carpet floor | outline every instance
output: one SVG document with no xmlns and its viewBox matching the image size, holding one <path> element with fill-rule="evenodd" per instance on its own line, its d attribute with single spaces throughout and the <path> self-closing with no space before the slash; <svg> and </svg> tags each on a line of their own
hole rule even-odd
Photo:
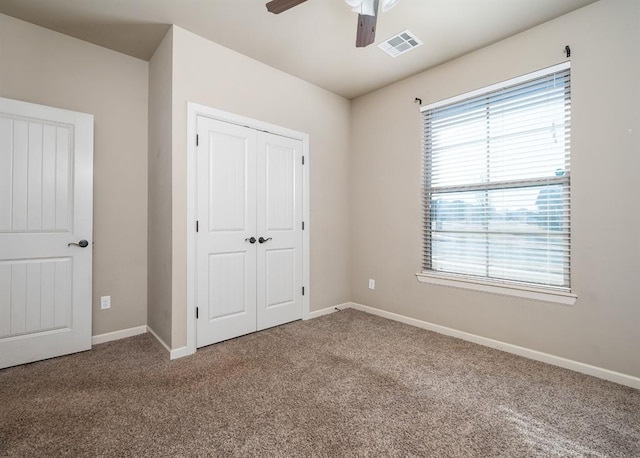
<svg viewBox="0 0 640 458">
<path fill-rule="evenodd" d="M 640 391 L 353 310 L 347 310 L 304 322 L 296 322 L 201 349 L 192 356 L 169 362 L 165 350 L 148 334 L 99 345 L 91 351 L 17 367 L 0 371 L 0 456 L 379 456 L 514 457 L 640 457 Z"/>
</svg>

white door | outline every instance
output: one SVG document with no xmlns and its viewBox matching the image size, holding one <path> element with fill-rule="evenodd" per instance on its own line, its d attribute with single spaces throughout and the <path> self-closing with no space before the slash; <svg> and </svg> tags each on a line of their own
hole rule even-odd
<svg viewBox="0 0 640 458">
<path fill-rule="evenodd" d="M 239 336 L 256 330 L 256 226 L 256 131 L 246 128 L 198 116 L 197 179 L 197 207 L 198 229 L 196 236 L 196 303 L 198 307 L 197 332 L 197 346 L 202 346 Z"/>
<path fill-rule="evenodd" d="M 93 116 L 8 99 L 0 98 L 0 368 L 21 364 L 90 349 L 91 345 L 92 218 L 93 144 Z"/>
<path fill-rule="evenodd" d="M 303 259 L 302 240 L 302 213 L 303 209 L 302 194 L 302 142 L 277 135 L 259 132 L 258 137 L 258 186 L 257 203 L 258 215 L 257 222 L 259 242 L 257 253 L 258 263 L 257 329 L 260 330 L 302 318 L 302 263 Z"/>
<path fill-rule="evenodd" d="M 197 176 L 196 290 L 197 322 L 197 347 L 203 346 L 302 318 L 302 149 L 300 141 L 260 132 L 250 128 L 213 120 L 205 117 L 198 117 Z"/>
</svg>

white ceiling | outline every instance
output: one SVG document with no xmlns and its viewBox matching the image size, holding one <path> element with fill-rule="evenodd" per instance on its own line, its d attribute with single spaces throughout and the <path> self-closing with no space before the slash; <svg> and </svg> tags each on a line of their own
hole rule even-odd
<svg viewBox="0 0 640 458">
<path fill-rule="evenodd" d="M 342 0 L 311 0 L 279 15 L 269 14 L 264 6 L 267 0 L 0 0 L 0 12 L 148 61 L 171 23 L 175 24 L 222 45 L 348 98 L 353 98 L 467 53 L 594 2 L 596 0 L 403 0 L 391 11 L 379 15 L 375 44 L 365 48 L 355 48 L 356 16 Z M 423 41 L 424 45 L 394 59 L 377 48 L 376 44 L 407 28 Z"/>
</svg>

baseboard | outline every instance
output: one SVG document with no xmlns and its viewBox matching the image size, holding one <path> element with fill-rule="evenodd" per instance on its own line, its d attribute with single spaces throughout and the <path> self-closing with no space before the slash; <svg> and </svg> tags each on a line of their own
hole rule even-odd
<svg viewBox="0 0 640 458">
<path fill-rule="evenodd" d="M 155 338 L 165 349 L 169 354 L 171 353 L 171 349 L 170 348 L 164 341 L 164 340 L 159 337 L 159 336 L 151 327 L 147 326 L 147 328 L 148 332 L 152 334 Z"/>
<path fill-rule="evenodd" d="M 341 309 L 348 308 L 351 303 L 345 303 L 335 306 L 327 307 L 316 311 L 310 312 L 304 320 L 312 319 L 338 311 Z"/>
<path fill-rule="evenodd" d="M 170 360 L 172 360 L 183 357 L 188 355 L 187 348 L 186 346 L 175 349 L 171 349 L 159 336 L 153 329 L 147 326 L 148 332 L 152 334 L 155 338 L 164 348 L 168 352 Z"/>
<path fill-rule="evenodd" d="M 171 360 L 178 359 L 188 355 L 187 347 L 183 346 L 176 349 L 170 350 L 169 355 Z"/>
<path fill-rule="evenodd" d="M 136 335 L 143 334 L 147 332 L 147 326 L 145 325 L 130 328 L 102 334 L 92 336 L 92 345 L 95 345 L 112 341 L 134 336 Z"/>
<path fill-rule="evenodd" d="M 443 326 L 353 302 L 348 302 L 311 312 L 303 319 L 308 320 L 349 308 L 407 324 L 474 343 L 564 368 L 634 388 L 640 390 L 640 378 L 538 351 Z M 188 350 L 186 346 L 172 350 L 158 335 L 152 328 L 143 325 L 122 330 L 92 336 L 92 346 L 137 335 L 150 332 L 169 354 L 171 360 L 183 357 L 188 355 Z"/>
<path fill-rule="evenodd" d="M 351 302 L 337 306 L 342 309 L 347 308 L 354 309 L 435 332 L 496 349 L 534 360 L 543 362 L 630 387 L 640 390 L 640 378 L 557 356 L 473 334 L 390 312 L 357 303 Z"/>
</svg>

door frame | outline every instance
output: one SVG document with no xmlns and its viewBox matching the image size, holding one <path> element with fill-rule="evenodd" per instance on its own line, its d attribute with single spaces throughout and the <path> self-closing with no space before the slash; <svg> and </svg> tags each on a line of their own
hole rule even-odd
<svg viewBox="0 0 640 458">
<path fill-rule="evenodd" d="M 195 302 L 196 292 L 196 246 L 195 233 L 197 185 L 196 176 L 197 157 L 196 152 L 197 118 L 201 116 L 220 121 L 243 126 L 298 140 L 302 142 L 302 152 L 304 159 L 303 176 L 303 220 L 305 224 L 303 232 L 303 284 L 305 291 L 303 298 L 302 319 L 307 321 L 310 317 L 310 299 L 312 292 L 310 281 L 310 246 L 309 173 L 310 162 L 309 151 L 309 134 L 210 107 L 192 102 L 187 102 L 187 254 L 187 298 L 186 311 L 187 337 L 186 356 L 196 352 L 196 306 Z"/>
</svg>

